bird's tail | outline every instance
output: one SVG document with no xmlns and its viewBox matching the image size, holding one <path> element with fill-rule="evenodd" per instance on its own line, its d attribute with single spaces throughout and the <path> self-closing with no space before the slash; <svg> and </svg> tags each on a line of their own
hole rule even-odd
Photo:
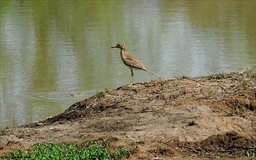
<svg viewBox="0 0 256 160">
<path fill-rule="evenodd" d="M 146 68 L 144 70 L 149 73 L 153 75 L 154 75 L 152 71 Z"/>
</svg>

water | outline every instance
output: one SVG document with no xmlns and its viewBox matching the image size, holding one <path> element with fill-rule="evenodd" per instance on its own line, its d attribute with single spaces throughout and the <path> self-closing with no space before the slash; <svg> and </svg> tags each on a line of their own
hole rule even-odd
<svg viewBox="0 0 256 160">
<path fill-rule="evenodd" d="M 109 48 L 119 42 L 125 42 L 129 52 L 137 57 L 149 68 L 155 73 L 153 76 L 145 72 L 135 71 L 134 83 L 155 79 L 182 76 L 196 76 L 222 72 L 239 71 L 246 66 L 254 66 L 256 62 L 256 0 L 243 0 L 239 1 L 231 0 L 203 0 L 191 1 L 147 0 L 119 1 L 113 0 L 105 1 L 79 0 L 75 1 L 63 0 L 54 1 L 50 0 L 0 0 L 0 35 L 1 45 L 0 52 L 1 66 L 0 88 L 1 92 L 0 117 L 0 128 L 9 127 L 42 120 L 62 112 L 75 102 L 86 98 L 106 88 L 114 88 L 131 82 L 130 71 L 127 67 L 123 65 L 118 50 Z"/>
</svg>

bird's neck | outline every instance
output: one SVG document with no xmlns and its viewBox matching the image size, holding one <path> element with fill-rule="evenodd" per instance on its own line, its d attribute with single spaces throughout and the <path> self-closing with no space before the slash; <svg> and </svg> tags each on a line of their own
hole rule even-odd
<svg viewBox="0 0 256 160">
<path fill-rule="evenodd" d="M 120 49 L 120 53 L 121 55 L 125 53 L 125 49 Z"/>
<path fill-rule="evenodd" d="M 120 49 L 120 54 L 122 61 L 123 59 L 124 54 L 125 56 L 125 49 Z"/>
</svg>

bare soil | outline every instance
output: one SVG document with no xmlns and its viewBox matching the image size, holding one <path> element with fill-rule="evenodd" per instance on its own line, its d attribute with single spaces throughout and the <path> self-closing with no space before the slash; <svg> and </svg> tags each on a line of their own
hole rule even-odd
<svg viewBox="0 0 256 160">
<path fill-rule="evenodd" d="M 29 149 L 33 144 L 45 142 L 52 143 L 73 143 L 80 144 L 87 140 L 103 139 L 108 145 L 113 150 L 119 147 L 125 147 L 130 149 L 132 154 L 128 159 L 212 159 L 216 158 L 225 159 L 243 159 L 247 157 L 241 155 L 249 151 L 256 153 L 256 79 L 242 74 L 234 73 L 228 74 L 220 74 L 203 77 L 191 78 L 184 77 L 180 78 L 163 80 L 156 80 L 148 82 L 124 86 L 113 90 L 107 90 L 83 101 L 75 103 L 67 110 L 61 114 L 41 122 L 26 125 L 15 128 L 8 128 L 0 131 L 0 156 L 5 155 L 14 150 L 21 149 Z"/>
</svg>

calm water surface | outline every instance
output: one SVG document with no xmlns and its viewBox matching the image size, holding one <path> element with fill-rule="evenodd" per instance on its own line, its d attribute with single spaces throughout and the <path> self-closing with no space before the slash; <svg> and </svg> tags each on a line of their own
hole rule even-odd
<svg viewBox="0 0 256 160">
<path fill-rule="evenodd" d="M 1 69 L 0 86 L 1 93 L 0 106 L 0 128 L 9 127 L 42 120 L 62 112 L 75 102 L 86 98 L 106 88 L 113 88 L 130 83 L 130 70 L 122 64 L 118 50 L 109 48 L 119 42 L 125 42 L 129 52 L 137 57 L 156 74 L 152 75 L 139 71 L 135 71 L 134 83 L 155 79 L 182 76 L 196 76 L 222 72 L 239 71 L 246 66 L 252 66 L 256 64 L 256 1 L 252 0 L 214 0 L 173 1 L 167 0 L 130 0 L 124 1 L 110 0 L 106 1 L 82 0 L 73 1 L 69 0 L 0 0 L 0 39 L 1 43 L 0 54 L 0 65 Z"/>
</svg>

